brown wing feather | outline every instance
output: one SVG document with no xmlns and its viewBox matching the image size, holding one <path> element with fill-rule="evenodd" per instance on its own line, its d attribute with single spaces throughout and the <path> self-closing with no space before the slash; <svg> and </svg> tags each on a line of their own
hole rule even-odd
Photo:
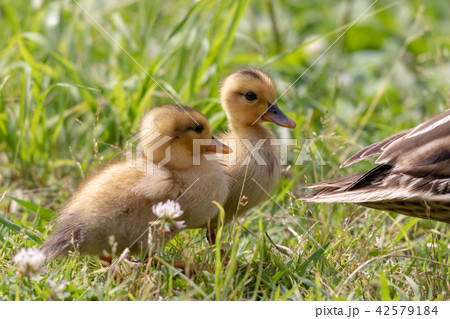
<svg viewBox="0 0 450 319">
<path fill-rule="evenodd" d="M 349 166 L 357 162 L 379 156 L 384 150 L 388 146 L 393 142 L 400 138 L 409 133 L 413 129 L 410 129 L 391 136 L 379 142 L 370 145 L 364 148 L 352 156 L 343 163 L 340 167 L 341 168 Z"/>
<path fill-rule="evenodd" d="M 385 149 L 376 162 L 382 164 L 389 163 L 395 165 L 396 171 L 419 177 L 426 176 L 432 176 L 441 177 L 450 176 L 450 110 L 435 118 L 419 126 L 400 139 L 392 143 Z"/>
<path fill-rule="evenodd" d="M 364 148 L 352 156 L 343 163 L 340 168 L 345 167 L 357 162 L 379 156 L 380 156 L 376 163 L 395 163 L 399 154 L 403 155 L 407 154 L 415 149 L 422 147 L 427 144 L 441 138 L 446 138 L 448 142 L 450 141 L 450 109 L 433 118 L 423 123 L 414 128 L 393 135 L 379 142 L 370 145 Z M 448 150 L 450 150 L 450 143 L 443 143 L 439 143 L 439 146 L 444 146 Z M 435 154 L 436 152 L 431 153 Z"/>
<path fill-rule="evenodd" d="M 365 148 L 348 159 L 342 166 L 347 166 L 358 161 L 377 156 L 379 157 L 376 163 L 380 164 L 368 172 L 338 178 L 317 183 L 313 187 L 323 187 L 302 199 L 309 202 L 341 202 L 354 203 L 373 208 L 390 211 L 417 217 L 437 220 L 450 223 L 450 109 L 438 116 L 412 129 L 400 133 Z"/>
<path fill-rule="evenodd" d="M 336 178 L 330 179 L 313 184 L 305 186 L 305 188 L 329 187 L 340 188 L 347 187 L 351 185 L 362 176 L 366 173 L 358 173 L 356 174 L 350 175 Z"/>
</svg>

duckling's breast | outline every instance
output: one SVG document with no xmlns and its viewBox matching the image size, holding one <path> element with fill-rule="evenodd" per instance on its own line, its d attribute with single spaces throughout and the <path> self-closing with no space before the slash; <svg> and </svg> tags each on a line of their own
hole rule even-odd
<svg viewBox="0 0 450 319">
<path fill-rule="evenodd" d="M 266 128 L 261 126 L 250 129 L 244 135 L 241 131 L 239 134 L 231 132 L 222 137 L 224 142 L 229 146 L 234 148 L 234 152 L 227 155 L 224 160 L 227 170 L 230 175 L 230 194 L 225 204 L 226 221 L 230 221 L 235 215 L 243 214 L 260 203 L 268 197 L 270 192 L 275 188 L 279 181 L 281 176 L 280 157 L 280 150 L 278 145 L 272 141 L 275 137 L 271 131 Z M 256 147 L 258 144 L 257 151 L 252 150 L 252 146 Z"/>
<path fill-rule="evenodd" d="M 216 217 L 218 212 L 218 208 L 213 202 L 214 200 L 223 206 L 229 194 L 228 180 L 228 176 L 224 166 L 219 160 L 212 160 L 208 161 L 204 160 L 200 165 L 194 166 L 187 170 L 173 171 L 174 177 L 181 183 L 184 190 L 178 197 L 178 201 L 184 213 L 179 219 L 184 221 L 188 229 L 205 227 L 208 223 Z"/>
</svg>

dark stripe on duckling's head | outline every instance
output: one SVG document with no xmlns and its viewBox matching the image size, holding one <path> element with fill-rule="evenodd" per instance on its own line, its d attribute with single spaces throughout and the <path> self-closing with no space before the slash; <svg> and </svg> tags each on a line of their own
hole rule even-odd
<svg viewBox="0 0 450 319">
<path fill-rule="evenodd" d="M 255 69 L 247 68 L 245 69 L 241 69 L 237 71 L 239 73 L 243 75 L 248 75 L 256 79 L 262 80 L 261 72 Z"/>
</svg>

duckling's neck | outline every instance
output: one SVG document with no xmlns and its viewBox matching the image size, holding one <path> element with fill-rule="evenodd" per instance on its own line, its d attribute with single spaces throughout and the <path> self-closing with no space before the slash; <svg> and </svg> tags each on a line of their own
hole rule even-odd
<svg viewBox="0 0 450 319">
<path fill-rule="evenodd" d="M 231 121 L 230 124 L 230 130 L 233 135 L 240 138 L 250 138 L 254 137 L 262 139 L 266 138 L 267 139 L 274 138 L 274 135 L 270 129 L 264 125 L 260 123 L 256 123 L 252 125 L 251 123 L 245 123 L 237 121 Z"/>
</svg>

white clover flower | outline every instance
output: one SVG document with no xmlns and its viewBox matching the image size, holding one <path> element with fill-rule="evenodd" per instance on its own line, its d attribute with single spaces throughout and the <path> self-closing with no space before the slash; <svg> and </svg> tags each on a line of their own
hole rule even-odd
<svg viewBox="0 0 450 319">
<path fill-rule="evenodd" d="M 62 281 L 58 286 L 56 282 L 50 279 L 47 279 L 47 284 L 48 282 L 49 286 L 52 290 L 53 291 L 57 293 L 60 292 L 64 291 L 67 285 L 67 283 L 66 281 Z"/>
<path fill-rule="evenodd" d="M 171 200 L 166 201 L 168 202 L 161 202 L 153 206 L 153 211 L 155 215 L 159 218 L 167 218 L 174 219 L 181 216 L 183 212 L 179 203 Z"/>
<path fill-rule="evenodd" d="M 26 248 L 21 248 L 18 253 L 18 254 L 13 257 L 13 261 L 18 265 L 19 272 L 25 276 L 29 277 L 37 275 L 42 271 L 42 266 L 45 261 L 45 255 L 39 250 L 35 248 L 31 248 L 25 249 Z"/>
<path fill-rule="evenodd" d="M 41 7 L 43 3 L 43 0 L 32 0 L 31 3 L 32 9 L 35 10 L 39 10 Z"/>
<path fill-rule="evenodd" d="M 175 225 L 178 229 L 182 229 L 186 228 L 185 222 L 184 220 L 182 221 L 175 221 Z"/>
<path fill-rule="evenodd" d="M 176 221 L 175 219 L 183 215 L 183 212 L 179 203 L 171 200 L 167 200 L 169 201 L 159 203 L 153 206 L 153 212 L 157 217 L 157 221 L 153 223 L 159 224 L 162 230 L 166 232 L 170 232 L 176 229 L 181 229 L 186 228 L 185 221 Z"/>
</svg>

